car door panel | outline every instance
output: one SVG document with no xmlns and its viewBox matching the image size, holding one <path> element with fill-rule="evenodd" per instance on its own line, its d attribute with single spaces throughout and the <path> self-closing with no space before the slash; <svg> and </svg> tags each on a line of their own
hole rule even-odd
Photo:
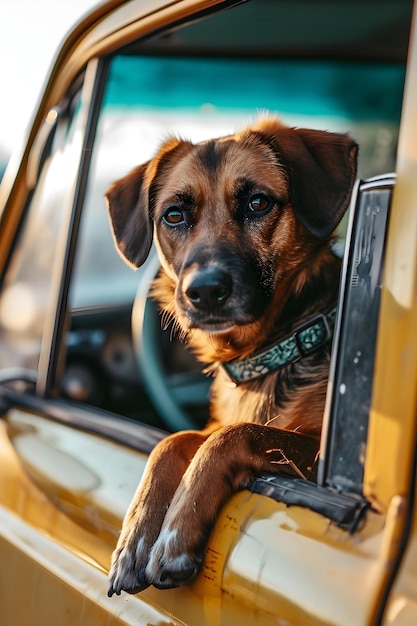
<svg viewBox="0 0 417 626">
<path fill-rule="evenodd" d="M 52 592 L 60 609 L 68 603 L 70 616 L 75 610 L 90 615 L 93 624 L 103 610 L 110 620 L 122 601 L 131 607 L 131 618 L 122 614 L 127 623 L 159 623 L 142 621 L 144 599 L 147 607 L 156 605 L 183 622 L 197 625 L 234 623 L 272 625 L 281 612 L 294 623 L 356 625 L 365 624 L 378 593 L 385 564 L 380 554 L 384 540 L 384 517 L 370 511 L 362 528 L 354 535 L 340 528 L 323 516 L 298 506 L 289 507 L 271 498 L 246 491 L 237 494 L 224 508 L 211 535 L 201 573 L 190 587 L 164 592 L 151 588 L 136 598 L 125 594 L 115 602 L 106 598 L 106 573 L 123 515 L 143 470 L 146 455 L 96 434 L 87 433 L 21 409 L 11 409 L 2 424 L 2 445 L 9 455 L 8 474 L 1 476 L 3 498 L 2 509 L 2 555 L 15 565 L 9 577 L 3 570 L 2 588 L 9 588 L 10 611 L 17 601 L 16 590 L 28 587 L 40 603 L 51 604 L 49 597 Z M 54 623 L 45 608 L 45 623 Z M 53 603 L 48 610 L 55 617 Z"/>
</svg>

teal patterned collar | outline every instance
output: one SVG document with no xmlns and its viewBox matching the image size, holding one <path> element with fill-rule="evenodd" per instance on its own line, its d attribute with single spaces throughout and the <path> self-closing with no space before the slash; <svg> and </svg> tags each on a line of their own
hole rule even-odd
<svg viewBox="0 0 417 626">
<path fill-rule="evenodd" d="M 333 332 L 336 309 L 336 305 L 324 315 L 320 313 L 306 324 L 296 329 L 293 334 L 261 352 L 256 353 L 242 360 L 232 360 L 221 365 L 236 385 L 262 377 L 302 358 L 316 351 L 331 339 Z"/>
</svg>

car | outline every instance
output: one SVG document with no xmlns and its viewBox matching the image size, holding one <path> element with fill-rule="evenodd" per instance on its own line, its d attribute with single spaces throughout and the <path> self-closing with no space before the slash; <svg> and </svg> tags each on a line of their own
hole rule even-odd
<svg viewBox="0 0 417 626">
<path fill-rule="evenodd" d="M 416 129 L 417 59 L 416 3 L 411 0 L 249 0 L 108 0 L 94 7 L 71 31 L 59 50 L 25 141 L 9 161 L 0 189 L 0 605 L 2 626 L 128 624 L 359 626 L 365 625 L 414 626 L 417 622 L 417 511 L 416 486 L 417 432 L 417 198 Z M 107 572 L 123 518 L 152 448 L 170 432 L 203 425 L 208 413 L 208 381 L 182 344 L 163 329 L 148 289 L 159 268 L 155 253 L 137 273 L 124 264 L 115 250 L 103 197 L 108 184 L 148 158 L 169 132 L 198 140 L 232 131 L 264 109 L 278 113 L 288 124 L 350 133 L 360 145 L 359 171 L 348 217 L 340 226 L 336 251 L 344 256 L 317 482 L 264 474 L 226 503 L 209 538 L 202 569 L 193 583 L 171 590 L 148 589 L 139 594 L 107 598 Z"/>
</svg>

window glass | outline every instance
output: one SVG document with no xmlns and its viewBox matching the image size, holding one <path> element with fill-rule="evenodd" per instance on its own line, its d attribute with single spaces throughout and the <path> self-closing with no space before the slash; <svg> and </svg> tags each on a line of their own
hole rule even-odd
<svg viewBox="0 0 417 626">
<path fill-rule="evenodd" d="M 42 334 L 51 287 L 55 256 L 59 239 L 60 226 L 68 203 L 69 192 L 73 184 L 81 145 L 81 134 L 79 128 L 79 107 L 75 107 L 75 112 L 70 121 L 66 119 L 59 120 L 50 154 L 44 163 L 35 189 L 26 212 L 26 216 L 15 247 L 4 279 L 0 304 L 0 368 L 23 367 L 37 369 L 40 352 Z"/>
</svg>

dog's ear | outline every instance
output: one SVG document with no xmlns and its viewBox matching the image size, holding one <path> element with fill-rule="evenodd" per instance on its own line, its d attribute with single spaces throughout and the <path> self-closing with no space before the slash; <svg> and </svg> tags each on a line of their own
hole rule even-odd
<svg viewBox="0 0 417 626">
<path fill-rule="evenodd" d="M 336 228 L 348 207 L 357 171 L 357 158 L 358 146 L 348 135 L 298 128 L 289 128 L 279 122 L 272 123 L 267 121 L 258 126 L 263 133 L 267 132 L 269 136 L 273 135 L 273 143 L 280 162 L 288 172 L 291 200 L 296 215 L 307 229 L 315 236 L 321 239 L 328 238 Z"/>
<path fill-rule="evenodd" d="M 145 261 L 151 249 L 153 237 L 153 203 L 152 190 L 155 194 L 161 183 L 160 179 L 166 170 L 182 153 L 181 148 L 187 147 L 193 144 L 172 137 L 164 143 L 155 157 L 146 163 L 135 168 L 127 175 L 111 184 L 105 193 L 115 243 L 120 253 L 127 263 L 135 268 L 140 267 Z"/>
<path fill-rule="evenodd" d="M 151 248 L 153 228 L 149 213 L 148 194 L 144 187 L 145 174 L 150 161 L 136 168 L 124 177 L 111 184 L 105 193 L 115 243 L 120 253 L 127 263 L 136 268 L 143 264 L 147 257 Z"/>
<path fill-rule="evenodd" d="M 350 199 L 357 172 L 357 161 L 358 145 L 347 135 L 330 133 L 322 131 L 295 129 L 294 133 L 302 147 L 300 154 L 295 154 L 290 150 L 283 156 L 290 159 L 290 166 L 294 174 L 290 182 L 290 191 L 295 212 L 306 228 L 314 235 L 320 238 L 326 238 L 330 236 L 337 226 L 349 206 Z"/>
</svg>

